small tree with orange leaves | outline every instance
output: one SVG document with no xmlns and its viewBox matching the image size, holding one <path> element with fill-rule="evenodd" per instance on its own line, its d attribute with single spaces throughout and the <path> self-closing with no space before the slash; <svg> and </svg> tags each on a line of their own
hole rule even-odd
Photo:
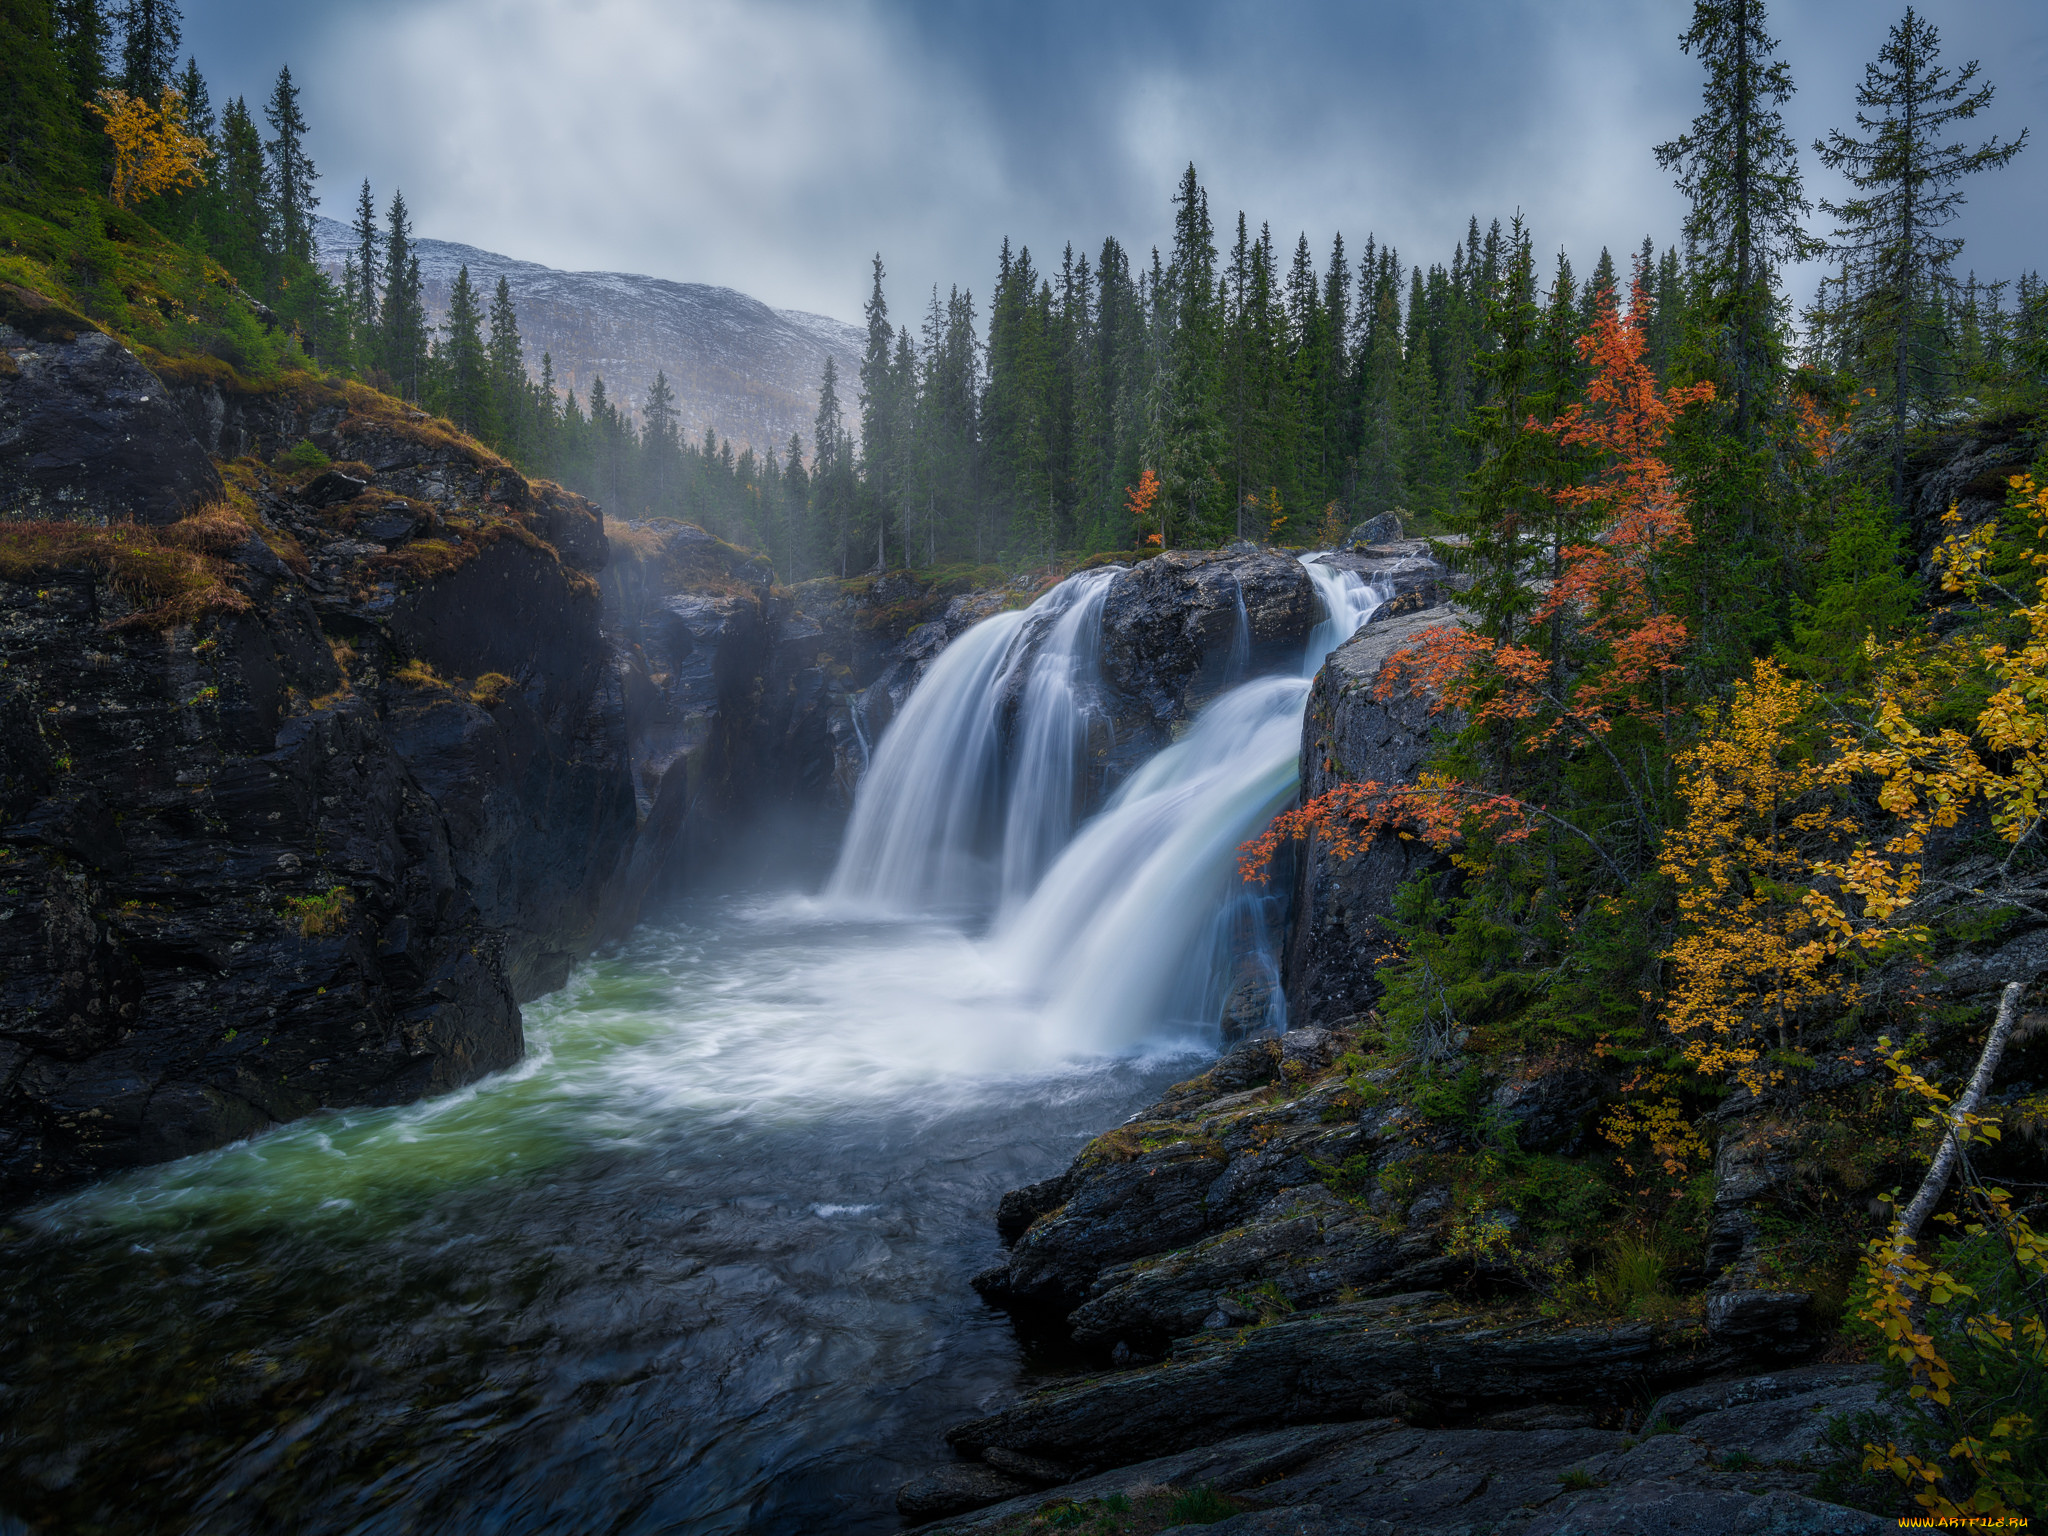
<svg viewBox="0 0 2048 1536">
<path fill-rule="evenodd" d="M 1145 468 L 1136 487 L 1127 487 L 1127 507 L 1141 535 L 1159 495 L 1161 487 L 1159 479 L 1152 469 Z M 1145 543 L 1164 546 L 1164 514 L 1162 509 L 1157 530 L 1145 536 Z"/>
<path fill-rule="evenodd" d="M 1513 622 L 1468 621 L 1431 628 L 1388 658 L 1373 686 L 1384 702 L 1414 696 L 1459 733 L 1431 769 L 1408 783 L 1342 782 L 1287 814 L 1244 850 L 1247 873 L 1262 867 L 1285 839 L 1313 836 L 1336 857 L 1358 854 L 1388 832 L 1438 849 L 1465 875 L 1456 897 L 1409 900 L 1396 914 L 1408 957 L 1389 974 L 1391 1017 L 1422 1008 L 1409 983 L 1425 970 L 1433 977 L 1427 1037 L 1451 1038 L 1446 1017 L 1465 1011 L 1460 1029 L 1490 1019 L 1581 1035 L 1645 1029 L 1649 1015 L 1640 997 L 1657 948 L 1644 914 L 1654 906 L 1655 851 L 1668 803 L 1671 725 L 1682 710 L 1670 684 L 1689 634 L 1663 598 L 1664 564 L 1690 537 L 1683 494 L 1663 458 L 1672 423 L 1691 403 L 1712 398 L 1712 385 L 1661 389 L 1644 359 L 1643 302 L 1624 317 L 1608 293 L 1578 349 L 1595 374 L 1584 398 L 1541 425 L 1529 417 L 1513 425 L 1519 436 L 1474 478 L 1475 517 L 1490 507 L 1522 524 L 1489 537 L 1501 552 L 1482 575 L 1500 587 L 1546 503 L 1555 509 L 1557 578 L 1522 597 L 1496 590 L 1485 600 Z M 1547 436 L 1586 471 L 1566 486 L 1545 488 L 1541 477 L 1563 458 L 1530 451 Z M 1503 479 L 1509 463 L 1524 464 L 1525 484 Z"/>
<path fill-rule="evenodd" d="M 1438 773 L 1404 784 L 1352 783 L 1338 786 L 1283 817 L 1247 854 L 1252 862 L 1269 855 L 1280 839 L 1317 833 L 1347 854 L 1363 850 L 1383 829 L 1398 826 L 1447 850 L 1475 832 L 1520 842 L 1544 825 L 1580 841 L 1617 875 L 1640 869 L 1657 835 L 1661 783 L 1615 748 L 1614 733 L 1622 721 L 1644 721 L 1664 740 L 1675 708 L 1666 685 L 1688 638 L 1685 624 L 1666 609 L 1659 589 L 1660 561 L 1690 538 L 1682 497 L 1661 454 L 1672 423 L 1689 404 L 1712 398 L 1712 384 L 1661 390 L 1644 360 L 1644 336 L 1634 317 L 1618 315 L 1610 292 L 1579 352 L 1596 370 L 1586 398 L 1537 430 L 1600 455 L 1600 466 L 1589 479 L 1548 493 L 1597 534 L 1563 547 L 1560 577 L 1540 596 L 1523 634 L 1554 629 L 1568 638 L 1557 655 L 1528 640 L 1490 637 L 1467 625 L 1438 625 L 1390 657 L 1374 687 L 1381 700 L 1419 696 L 1438 714 L 1454 713 L 1484 734 L 1504 736 L 1517 754 L 1590 752 L 1603 758 L 1626 797 L 1634 836 L 1617 840 L 1576 824 L 1555 807 L 1533 803 L 1469 773 Z"/>
<path fill-rule="evenodd" d="M 110 196 L 122 208 L 168 191 L 201 185 L 205 182 L 203 162 L 212 153 L 205 139 L 186 128 L 186 103 L 178 89 L 166 89 L 157 105 L 112 87 L 102 89 L 88 108 L 101 119 L 116 154 Z"/>
</svg>

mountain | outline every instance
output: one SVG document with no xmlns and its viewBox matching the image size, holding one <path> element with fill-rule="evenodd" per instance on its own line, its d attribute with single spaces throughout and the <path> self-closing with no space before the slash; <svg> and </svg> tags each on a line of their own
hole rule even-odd
<svg viewBox="0 0 2048 1536">
<path fill-rule="evenodd" d="M 785 446 L 794 431 L 810 442 L 824 360 L 836 356 L 842 376 L 856 370 L 866 342 L 865 328 L 825 316 L 775 308 L 732 289 L 625 273 L 564 271 L 454 242 L 420 238 L 416 243 L 429 315 L 437 322 L 444 313 L 457 271 L 466 264 L 485 305 L 501 274 L 510 283 L 530 369 L 537 375 L 542 351 L 552 355 L 557 382 L 587 399 L 592 379 L 601 376 L 614 400 L 638 406 L 659 369 L 674 387 L 683 430 L 695 440 L 708 428 L 743 447 Z M 314 221 L 318 259 L 337 277 L 354 240 L 347 226 L 323 217 Z"/>
</svg>

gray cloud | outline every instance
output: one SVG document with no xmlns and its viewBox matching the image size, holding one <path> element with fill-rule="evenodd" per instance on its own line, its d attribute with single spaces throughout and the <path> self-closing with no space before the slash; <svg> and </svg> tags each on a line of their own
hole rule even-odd
<svg viewBox="0 0 2048 1536">
<path fill-rule="evenodd" d="M 897 318 L 914 318 L 931 283 L 987 289 L 1004 235 L 1050 264 L 1066 240 L 1091 251 L 1110 232 L 1138 251 L 1167 237 L 1174 178 L 1193 159 L 1225 237 L 1239 207 L 1287 246 L 1305 229 L 1321 258 L 1338 229 L 1356 249 L 1369 230 L 1413 260 L 1441 260 L 1467 218 L 1526 213 L 1544 250 L 1566 245 L 1583 271 L 1599 249 L 1674 238 L 1681 206 L 1649 153 L 1696 111 L 1698 70 L 1674 45 L 1691 7 L 1680 0 L 1448 0 L 1425 7 L 1386 2 L 1231 5 L 1174 0 L 1107 6 L 1071 0 L 846 0 L 349 0 L 319 5 L 193 0 L 186 35 L 217 89 L 259 96 L 286 59 L 304 84 L 330 213 L 367 173 L 382 199 L 402 185 L 423 232 L 545 262 L 728 284 L 777 304 L 853 316 L 866 293 L 868 256 L 884 253 Z M 1865 0 L 1808 0 L 1775 8 L 1800 91 L 1787 116 L 1803 141 L 1850 117 L 1854 87 L 1894 14 Z M 2048 124 L 2048 18 L 2027 0 L 1934 0 L 1949 62 L 1980 56 L 2001 94 L 1984 132 Z M 1973 188 L 1965 263 L 1998 276 L 2041 262 L 2048 217 L 2040 197 L 2042 146 Z"/>
</svg>

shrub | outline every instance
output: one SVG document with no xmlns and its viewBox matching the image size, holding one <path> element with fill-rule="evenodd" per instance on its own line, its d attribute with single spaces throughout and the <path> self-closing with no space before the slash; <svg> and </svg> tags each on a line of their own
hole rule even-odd
<svg viewBox="0 0 2048 1536">
<path fill-rule="evenodd" d="M 1239 1512 L 1234 1503 L 1205 1483 L 1179 1493 L 1175 1498 L 1169 1512 L 1169 1519 L 1172 1524 L 1215 1524 L 1231 1517 Z"/>
<path fill-rule="evenodd" d="M 329 466 L 332 462 L 329 455 L 308 440 L 302 439 L 276 461 L 279 467 L 291 473 L 321 470 Z"/>
<path fill-rule="evenodd" d="M 341 931 L 346 927 L 354 898 L 345 887 L 337 885 L 322 893 L 303 897 L 288 898 L 284 904 L 287 920 L 295 921 L 302 936 L 317 937 Z"/>
</svg>

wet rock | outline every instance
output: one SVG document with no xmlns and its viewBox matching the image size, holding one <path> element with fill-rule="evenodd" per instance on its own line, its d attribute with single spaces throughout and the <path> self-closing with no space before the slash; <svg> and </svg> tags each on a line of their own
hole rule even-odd
<svg viewBox="0 0 2048 1536">
<path fill-rule="evenodd" d="M 225 494 L 219 473 L 181 415 L 164 384 L 114 338 L 27 289 L 0 283 L 0 417 L 0 516 L 100 523 L 131 520 L 155 526 L 172 522 Z"/>
<path fill-rule="evenodd" d="M 1743 1290 L 1711 1295 L 1707 1302 L 1708 1336 L 1717 1342 L 1737 1345 L 1782 1347 L 1791 1352 L 1806 1353 L 1813 1344 L 1812 1296 L 1808 1292 Z"/>
<path fill-rule="evenodd" d="M 388 507 L 356 519 L 356 531 L 365 538 L 388 547 L 412 537 L 419 529 L 420 521 L 405 502 L 393 502 Z"/>
<path fill-rule="evenodd" d="M 990 1447 L 983 1452 L 984 1463 L 1006 1476 L 1036 1487 L 1049 1487 L 1073 1481 L 1075 1470 L 1065 1463 L 1025 1455 L 998 1447 Z"/>
<path fill-rule="evenodd" d="M 999 1202 L 996 1221 L 998 1233 L 1005 1246 L 1012 1246 L 1038 1218 L 1063 1204 L 1074 1181 L 1072 1174 L 1068 1173 L 1041 1182 L 1006 1192 Z"/>
<path fill-rule="evenodd" d="M 1118 1492 L 1142 1497 L 1152 1490 L 1207 1486 L 1254 1508 L 1204 1529 L 1417 1536 L 1588 1536 L 1617 1530 L 1643 1536 L 1672 1531 L 1714 1536 L 1727 1531 L 1795 1532 L 1799 1536 L 1875 1536 L 1896 1522 L 1814 1498 L 1817 1477 L 1831 1457 L 1822 1435 L 1833 1414 L 1860 1410 L 1875 1400 L 1870 1367 L 1831 1367 L 1728 1380 L 1696 1391 L 1729 1407 L 1692 1414 L 1682 1430 L 1637 1440 L 1586 1422 L 1589 1410 L 1549 1404 L 1503 1411 L 1461 1428 L 1431 1428 L 1383 1416 L 1350 1423 L 1310 1422 L 1217 1437 L 1201 1445 L 1104 1469 L 1115 1443 L 1103 1442 L 1104 1459 L 1060 1493 L 1081 1504 Z M 986 1531 L 1037 1506 L 1025 1496 L 942 1527 L 950 1532 Z"/>
<path fill-rule="evenodd" d="M 1236 678 L 1229 675 L 1241 604 L 1248 646 L 1244 662 L 1248 674 L 1291 670 L 1321 612 L 1312 583 L 1298 561 L 1290 556 L 1245 546 L 1223 551 L 1170 551 L 1143 561 L 1117 579 L 1105 602 L 1102 623 L 1102 668 L 1109 685 L 1131 706 L 1131 718 L 1157 733 Z"/>
<path fill-rule="evenodd" d="M 593 588 L 521 521 L 537 499 L 479 449 L 427 436 L 421 452 L 470 469 L 498 498 L 488 507 L 419 502 L 443 522 L 440 564 L 386 563 L 385 543 L 343 536 L 342 519 L 287 481 L 259 478 L 252 491 L 264 528 L 223 557 L 249 608 L 159 630 L 120 625 L 134 607 L 89 566 L 0 583 L 0 853 L 0 1204 L 119 1168 L 195 1152 L 330 1105 L 394 1103 L 458 1086 L 516 1062 L 524 1051 L 518 1001 L 553 987 L 594 940 L 637 832 L 623 721 Z M 243 402 L 214 393 L 219 429 L 344 436 L 353 396 L 323 383 Z M 189 398 L 175 429 L 191 441 Z"/>
<path fill-rule="evenodd" d="M 1063 1207 L 1038 1219 L 1016 1243 L 1006 1264 L 976 1277 L 974 1284 L 985 1298 L 1003 1305 L 1064 1313 L 1082 1302 L 1103 1266 L 1181 1245 L 1202 1235 L 1209 1221 L 1203 1196 L 1225 1166 L 1220 1152 L 1184 1140 L 1119 1161 L 1101 1164 L 1077 1182 Z"/>
<path fill-rule="evenodd" d="M 1031 1491 L 1036 1484 L 1007 1476 L 991 1467 L 967 1464 L 943 1467 L 903 1484 L 897 1491 L 895 1503 L 898 1513 L 911 1520 L 930 1520 L 981 1508 Z"/>
<path fill-rule="evenodd" d="M 1391 952 L 1391 934 L 1385 927 L 1395 890 L 1436 857 L 1421 844 L 1386 838 L 1347 862 L 1334 859 L 1320 838 L 1311 837 L 1295 856 L 1294 912 L 1284 970 L 1290 1020 L 1298 1024 L 1321 1024 L 1363 1014 L 1379 992 L 1375 969 Z M 1424 700 L 1403 692 L 1384 702 L 1374 688 L 1386 659 L 1433 627 L 1457 623 L 1458 611 L 1442 605 L 1369 624 L 1329 657 L 1314 683 L 1305 715 L 1301 773 L 1304 798 L 1312 798 L 1345 781 L 1403 782 L 1412 779 L 1427 758 L 1436 721 Z"/>
<path fill-rule="evenodd" d="M 1602 1101 L 1605 1086 L 1599 1075 L 1583 1068 L 1568 1067 L 1539 1071 L 1536 1076 L 1512 1078 L 1496 1089 L 1489 1103 L 1499 1121 L 1514 1128 L 1517 1143 L 1524 1151 L 1574 1151 L 1583 1139 L 1587 1123 Z"/>
<path fill-rule="evenodd" d="M 1379 514 L 1352 528 L 1346 541 L 1353 549 L 1391 543 L 1403 539 L 1403 529 L 1400 515 L 1392 510 Z"/>
<path fill-rule="evenodd" d="M 1727 1414 L 1750 1406 L 1819 1393 L 1850 1392 L 1874 1389 L 1882 1375 L 1880 1367 L 1864 1364 L 1821 1364 L 1709 1381 L 1668 1393 L 1651 1405 L 1642 1419 L 1647 1426 L 1662 1422 L 1678 1429 L 1709 1415 Z"/>
<path fill-rule="evenodd" d="M 1971 996 L 1999 991 L 2012 980 L 2032 988 L 2048 967 L 2048 928 L 2039 928 L 2021 935 L 1990 951 L 1964 951 L 1943 962 L 1941 969 L 1950 989 L 1959 996 Z"/>
<path fill-rule="evenodd" d="M 1535 1398 L 1614 1407 L 1644 1386 L 1699 1373 L 1703 1357 L 1692 1337 L 1639 1323 L 1600 1328 L 1553 1327 L 1532 1321 L 1489 1321 L 1466 1314 L 1440 1294 L 1423 1293 L 1332 1307 L 1316 1314 L 1281 1318 L 1240 1334 L 1205 1335 L 1177 1346 L 1172 1360 L 1151 1369 L 1091 1378 L 1030 1395 L 1017 1404 L 949 1430 L 948 1444 L 968 1455 L 992 1446 L 1098 1467 L 1165 1454 L 1263 1426 L 1395 1411 L 1442 1419 Z"/>
</svg>

